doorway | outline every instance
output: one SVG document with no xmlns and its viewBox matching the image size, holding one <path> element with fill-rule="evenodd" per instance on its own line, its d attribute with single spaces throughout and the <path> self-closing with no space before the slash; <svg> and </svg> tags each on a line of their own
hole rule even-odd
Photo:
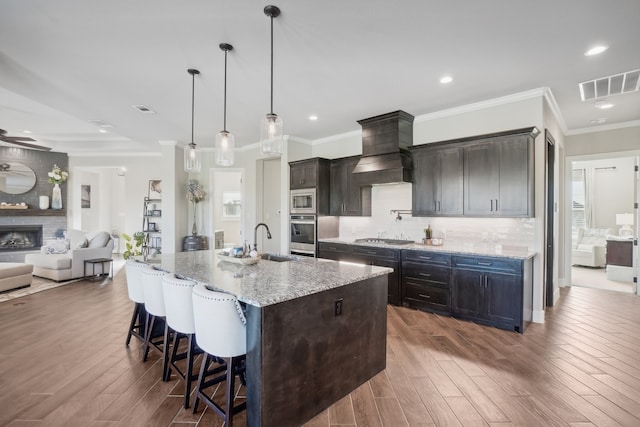
<svg viewBox="0 0 640 427">
<path fill-rule="evenodd" d="M 210 198 L 211 222 L 210 226 L 212 231 L 212 236 L 220 235 L 223 231 L 224 240 L 223 247 L 242 246 L 247 238 L 243 228 L 245 211 L 243 208 L 244 193 L 243 184 L 243 177 L 244 171 L 241 169 L 213 169 L 211 173 L 210 182 L 213 182 L 213 197 Z M 215 247 L 212 242 L 211 247 Z"/>
<path fill-rule="evenodd" d="M 637 217 L 638 183 L 637 173 L 638 157 L 634 155 L 615 157 L 609 155 L 585 156 L 568 160 L 569 198 L 570 202 L 568 227 L 571 233 L 571 251 L 569 255 L 570 286 L 581 286 L 628 293 L 636 293 L 637 255 L 633 255 L 632 263 L 624 266 L 618 266 L 608 258 L 609 246 L 614 247 L 620 242 L 632 243 L 633 236 L 620 236 L 620 220 L 622 213 Z M 633 234 L 636 242 L 638 229 L 636 219 L 633 226 Z M 583 238 L 586 232 L 590 237 L 584 245 Z M 590 253 L 588 259 L 584 260 L 585 250 Z"/>
</svg>

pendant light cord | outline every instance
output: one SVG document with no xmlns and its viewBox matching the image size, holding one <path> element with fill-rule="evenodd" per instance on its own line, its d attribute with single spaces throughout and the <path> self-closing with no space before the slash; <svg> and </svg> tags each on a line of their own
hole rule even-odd
<svg viewBox="0 0 640 427">
<path fill-rule="evenodd" d="M 273 57 L 273 16 L 270 17 L 271 25 L 271 80 L 270 85 L 271 83 L 270 110 L 270 114 L 274 115 L 273 114 L 273 62 L 274 64 Z"/>
<path fill-rule="evenodd" d="M 192 118 L 191 129 L 192 133 L 191 138 L 191 143 L 194 144 L 194 103 L 195 89 L 194 91 L 195 85 L 195 73 L 192 73 Z"/>
<path fill-rule="evenodd" d="M 227 133 L 226 126 L 226 116 L 227 94 L 227 56 L 228 50 L 225 49 L 225 60 L 224 65 L 225 69 L 224 74 L 224 94 L 223 125 L 223 131 Z"/>
</svg>

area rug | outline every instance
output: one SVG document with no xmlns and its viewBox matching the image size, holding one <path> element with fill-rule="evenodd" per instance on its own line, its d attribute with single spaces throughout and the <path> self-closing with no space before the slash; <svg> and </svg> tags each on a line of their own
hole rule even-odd
<svg viewBox="0 0 640 427">
<path fill-rule="evenodd" d="M 81 278 L 62 282 L 58 282 L 34 276 L 32 282 L 31 286 L 25 288 L 17 289 L 1 293 L 0 294 L 0 303 L 6 301 L 40 292 L 73 283 L 84 280 Z"/>
</svg>

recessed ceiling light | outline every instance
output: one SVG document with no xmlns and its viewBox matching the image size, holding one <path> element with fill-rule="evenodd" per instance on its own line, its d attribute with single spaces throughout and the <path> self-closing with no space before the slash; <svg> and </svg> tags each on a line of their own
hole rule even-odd
<svg viewBox="0 0 640 427">
<path fill-rule="evenodd" d="M 114 125 L 103 120 L 97 119 L 93 120 L 88 120 L 89 123 L 91 123 L 96 126 L 103 128 L 112 128 L 116 127 Z"/>
<path fill-rule="evenodd" d="M 318 120 L 318 116 L 316 115 L 310 115 L 309 118 L 309 120 L 314 121 Z"/>
<path fill-rule="evenodd" d="M 605 123 L 607 119 L 605 118 L 600 118 L 596 119 L 590 120 L 590 123 L 595 125 L 597 124 L 601 124 Z"/>
<path fill-rule="evenodd" d="M 599 45 L 591 48 L 584 53 L 585 56 L 592 56 L 597 55 L 607 50 L 609 46 Z"/>
<path fill-rule="evenodd" d="M 444 76 L 440 79 L 440 83 L 443 84 L 447 84 L 452 82 L 453 80 L 454 79 L 450 76 Z"/>
<path fill-rule="evenodd" d="M 24 130 L 23 133 L 28 134 L 32 134 L 32 131 L 28 130 Z"/>
<path fill-rule="evenodd" d="M 615 105 L 611 103 L 606 101 L 599 101 L 594 104 L 595 106 L 596 107 L 600 109 L 609 109 L 613 107 Z"/>
<path fill-rule="evenodd" d="M 99 133 L 106 133 L 108 132 L 104 129 L 99 129 Z"/>
</svg>

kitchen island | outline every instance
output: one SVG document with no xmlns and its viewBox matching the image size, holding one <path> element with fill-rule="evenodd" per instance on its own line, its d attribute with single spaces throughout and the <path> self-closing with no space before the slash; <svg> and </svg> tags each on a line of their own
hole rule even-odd
<svg viewBox="0 0 640 427">
<path fill-rule="evenodd" d="M 284 262 L 261 260 L 256 265 L 241 265 L 227 262 L 213 250 L 164 254 L 152 262 L 158 268 L 207 285 L 213 289 L 235 295 L 246 307 L 247 329 L 247 426 L 298 426 L 312 418 L 384 369 L 386 365 L 386 320 L 387 274 L 391 272 L 389 268 L 345 263 L 315 258 L 306 258 Z"/>
</svg>

